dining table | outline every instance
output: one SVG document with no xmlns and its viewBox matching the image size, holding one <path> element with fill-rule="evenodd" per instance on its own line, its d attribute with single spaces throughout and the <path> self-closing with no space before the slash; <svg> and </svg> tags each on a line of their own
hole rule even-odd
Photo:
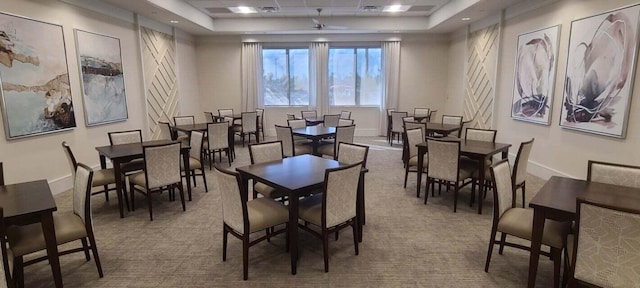
<svg viewBox="0 0 640 288">
<path fill-rule="evenodd" d="M 306 117 L 308 118 L 304 118 L 307 126 L 316 126 L 320 124 L 324 123 L 324 117 Z"/>
<path fill-rule="evenodd" d="M 154 140 L 152 141 L 144 141 L 140 143 L 135 143 L 101 146 L 95 148 L 99 153 L 101 168 L 106 170 L 106 159 L 109 158 L 111 160 L 114 170 L 120 218 L 124 218 L 123 196 L 128 208 L 128 200 L 123 193 L 121 164 L 136 159 L 144 158 L 143 150 L 143 146 L 148 145 L 153 145 L 164 144 L 174 141 L 164 140 Z M 189 167 L 189 154 L 190 146 L 182 144 L 181 148 L 181 152 L 184 167 Z M 191 189 L 190 173 L 189 169 L 185 169 L 185 174 L 186 178 L 188 195 L 190 201 L 192 200 Z"/>
<path fill-rule="evenodd" d="M 535 287 L 542 237 L 546 218 L 557 221 L 576 221 L 577 204 L 576 200 L 579 198 L 604 204 L 609 206 L 618 207 L 623 206 L 640 207 L 640 189 L 631 187 L 596 182 L 557 176 L 551 176 L 529 203 L 529 207 L 534 208 L 534 214 L 529 266 L 528 277 L 528 287 Z"/>
<path fill-rule="evenodd" d="M 205 133 L 205 136 L 208 129 L 208 123 L 195 123 L 191 124 L 171 126 L 172 130 L 184 132 L 190 135 L 192 131 L 197 131 Z M 228 144 L 230 149 L 230 153 L 235 153 L 234 142 L 234 137 L 233 126 L 229 126 L 228 133 Z"/>
<path fill-rule="evenodd" d="M 54 281 L 56 287 L 63 287 L 62 277 L 60 268 L 59 255 L 56 240 L 53 213 L 57 208 L 54 198 L 47 181 L 45 179 L 13 184 L 0 185 L 0 207 L 2 207 L 4 212 L 4 221 L 6 225 L 26 225 L 36 223 L 41 223 L 45 240 L 47 254 L 53 275 Z"/>
<path fill-rule="evenodd" d="M 291 272 L 294 276 L 297 272 L 298 246 L 298 213 L 299 197 L 321 189 L 324 184 L 326 169 L 348 166 L 348 165 L 337 161 L 307 154 L 286 158 L 279 160 L 245 166 L 236 168 L 240 175 L 245 189 L 244 191 L 248 191 L 249 184 L 249 180 L 259 181 L 277 189 L 287 193 L 289 203 L 288 207 L 289 211 L 289 218 L 288 227 L 291 258 Z M 367 168 L 363 168 L 360 175 L 356 203 L 356 215 L 360 237 L 359 241 L 362 242 L 362 227 L 364 220 L 364 174 L 368 172 Z"/>
<path fill-rule="evenodd" d="M 326 138 L 335 137 L 336 133 L 336 127 L 326 127 L 322 125 L 315 126 L 308 126 L 301 128 L 292 129 L 292 134 L 295 136 L 303 137 L 307 139 L 311 140 L 312 150 L 313 155 L 320 156 L 318 153 L 318 147 L 320 146 L 321 140 Z"/>
<path fill-rule="evenodd" d="M 508 158 L 508 151 L 512 144 L 493 142 L 469 140 L 454 138 L 460 140 L 460 154 L 468 157 L 477 162 L 479 187 L 478 192 L 478 214 L 482 214 L 484 185 L 485 177 L 485 160 L 491 159 L 496 154 L 501 153 L 502 160 Z M 427 142 L 418 143 L 418 164 L 417 171 L 423 171 L 424 165 L 423 157 L 427 152 Z M 417 197 L 420 197 L 422 173 L 417 173 Z M 425 193 L 428 193 L 428 182 L 425 186 Z"/>
</svg>

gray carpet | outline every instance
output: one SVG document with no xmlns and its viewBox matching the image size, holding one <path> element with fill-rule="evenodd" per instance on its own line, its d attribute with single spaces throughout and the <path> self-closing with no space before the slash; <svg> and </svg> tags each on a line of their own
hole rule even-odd
<svg viewBox="0 0 640 288">
<path fill-rule="evenodd" d="M 86 263 L 82 252 L 61 257 L 62 276 L 66 287 L 211 287 L 215 286 L 318 287 L 378 287 L 525 287 L 527 280 L 529 252 L 507 247 L 503 255 L 499 255 L 495 248 L 489 272 L 483 272 L 492 218 L 492 196 L 485 198 L 483 215 L 477 215 L 475 206 L 469 208 L 470 188 L 465 188 L 461 193 L 457 213 L 453 213 L 453 193 L 444 191 L 441 196 L 430 197 L 427 206 L 423 205 L 424 191 L 420 199 L 415 197 L 415 173 L 410 174 L 407 189 L 402 188 L 404 173 L 402 164 L 400 145 L 389 146 L 383 137 L 357 137 L 356 142 L 370 145 L 368 164 L 370 171 L 366 177 L 366 221 L 359 256 L 355 256 L 352 235 L 349 229 L 343 231 L 338 241 L 330 240 L 330 273 L 324 273 L 321 241 L 300 230 L 300 255 L 297 275 L 290 275 L 290 256 L 285 251 L 284 233 L 269 243 L 263 242 L 249 249 L 249 281 L 242 281 L 242 246 L 240 241 L 230 236 L 227 262 L 222 262 L 222 225 L 220 197 L 216 192 L 216 184 L 208 170 L 209 192 L 205 193 L 200 176 L 194 190 L 192 202 L 187 202 L 187 211 L 183 212 L 179 201 L 169 202 L 167 194 L 153 196 L 154 222 L 149 221 L 146 200 L 142 194 L 136 194 L 136 211 L 127 213 L 120 220 L 114 193 L 108 203 L 101 195 L 92 197 L 93 217 L 97 243 L 105 276 L 99 279 L 93 259 Z M 45 261 L 25 268 L 26 287 L 53 287 L 53 281 L 49 265 Z M 552 286 L 552 261 L 542 256 L 539 267 L 537 281 L 539 288 Z M 55 196 L 60 211 L 71 211 L 71 190 Z M 527 181 L 527 202 L 545 181 L 530 175 Z M 248 150 L 237 145 L 237 158 L 232 168 L 249 164 Z"/>
</svg>

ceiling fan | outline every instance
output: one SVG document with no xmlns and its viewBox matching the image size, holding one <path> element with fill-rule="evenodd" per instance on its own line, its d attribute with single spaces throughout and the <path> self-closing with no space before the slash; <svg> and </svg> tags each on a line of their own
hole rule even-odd
<svg viewBox="0 0 640 288">
<path fill-rule="evenodd" d="M 347 27 L 339 26 L 333 26 L 327 25 L 321 22 L 314 18 L 312 18 L 313 26 L 314 29 L 319 30 L 329 29 L 332 30 L 343 30 L 348 29 Z M 317 8 L 316 10 L 318 13 L 318 17 L 319 17 L 323 9 L 321 8 Z"/>
</svg>

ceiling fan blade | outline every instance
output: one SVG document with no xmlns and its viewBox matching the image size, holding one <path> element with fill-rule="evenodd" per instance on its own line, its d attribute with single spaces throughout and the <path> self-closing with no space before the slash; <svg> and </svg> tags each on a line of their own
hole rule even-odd
<svg viewBox="0 0 640 288">
<path fill-rule="evenodd" d="M 311 20 L 314 24 L 319 25 L 320 23 L 317 19 L 313 18 Z"/>
</svg>

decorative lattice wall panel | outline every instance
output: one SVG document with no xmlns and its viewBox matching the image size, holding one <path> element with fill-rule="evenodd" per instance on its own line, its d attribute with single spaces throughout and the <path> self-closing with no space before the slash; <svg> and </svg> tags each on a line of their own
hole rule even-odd
<svg viewBox="0 0 640 288">
<path fill-rule="evenodd" d="M 467 59 L 465 75 L 465 84 L 464 117 L 465 121 L 473 121 L 466 127 L 491 128 L 492 124 L 494 95 L 496 79 L 496 60 L 498 50 L 499 32 L 499 25 L 498 24 L 473 32 L 468 35 L 467 46 Z"/>
<path fill-rule="evenodd" d="M 174 116 L 177 116 L 179 112 L 179 101 L 177 91 L 177 84 L 174 36 L 162 33 L 148 28 L 140 27 L 143 68 L 146 91 L 147 110 L 150 133 L 152 139 L 158 139 L 160 133 L 158 125 L 158 121 L 167 122 L 172 122 Z"/>
</svg>

